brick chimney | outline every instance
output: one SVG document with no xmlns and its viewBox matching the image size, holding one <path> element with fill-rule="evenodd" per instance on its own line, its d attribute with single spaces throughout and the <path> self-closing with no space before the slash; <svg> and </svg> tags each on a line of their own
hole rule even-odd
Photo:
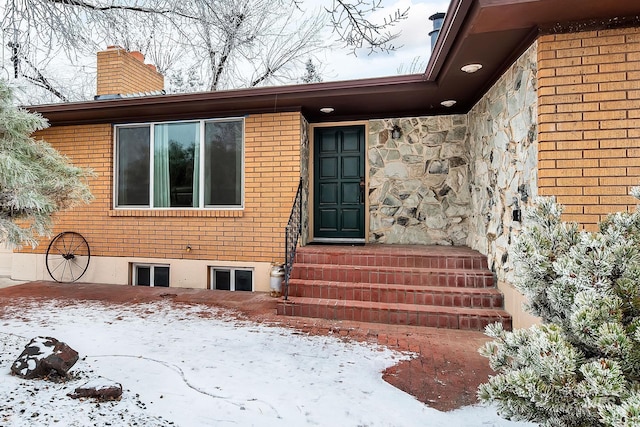
<svg viewBox="0 0 640 427">
<path fill-rule="evenodd" d="M 161 74 L 157 72 L 155 66 L 144 63 L 144 55 L 139 52 L 129 52 L 123 48 L 118 46 L 110 46 L 105 50 L 97 53 L 97 94 L 96 98 L 107 95 L 122 95 L 162 91 L 164 88 L 164 78 Z"/>
</svg>

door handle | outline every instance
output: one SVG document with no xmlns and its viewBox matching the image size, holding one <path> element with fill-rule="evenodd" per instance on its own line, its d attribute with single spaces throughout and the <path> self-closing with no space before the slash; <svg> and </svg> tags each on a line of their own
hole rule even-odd
<svg viewBox="0 0 640 427">
<path fill-rule="evenodd" d="M 364 177 L 361 177 L 360 180 L 359 184 L 360 188 L 360 203 L 364 203 L 365 197 L 365 181 Z"/>
</svg>

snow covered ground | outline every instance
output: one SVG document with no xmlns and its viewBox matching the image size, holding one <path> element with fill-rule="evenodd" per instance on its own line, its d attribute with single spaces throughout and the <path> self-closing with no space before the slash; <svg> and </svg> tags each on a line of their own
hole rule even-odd
<svg viewBox="0 0 640 427">
<path fill-rule="evenodd" d="M 522 426 L 530 424 L 508 422 L 499 418 L 491 408 L 469 407 L 446 413 L 432 409 L 382 380 L 381 371 L 410 356 L 380 347 L 346 341 L 334 336 L 306 336 L 293 330 L 238 320 L 227 312 L 205 306 L 177 308 L 165 303 L 126 306 L 52 301 L 40 304 L 21 302 L 0 312 L 0 427 L 65 426 L 257 426 Z M 80 353 L 80 361 L 71 369 L 74 379 L 64 383 L 24 380 L 10 375 L 10 366 L 32 337 L 51 336 L 65 342 Z M 122 383 L 124 391 L 121 401 L 97 403 L 91 400 L 74 400 L 66 395 L 79 386 L 102 377 Z"/>
</svg>

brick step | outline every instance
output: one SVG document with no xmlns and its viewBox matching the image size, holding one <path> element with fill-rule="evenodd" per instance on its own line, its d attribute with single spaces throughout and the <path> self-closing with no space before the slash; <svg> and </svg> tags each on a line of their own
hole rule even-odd
<svg viewBox="0 0 640 427">
<path fill-rule="evenodd" d="M 391 245 L 372 246 L 362 247 L 337 246 L 333 247 L 323 246 L 308 246 L 297 249 L 295 262 L 299 264 L 361 265 L 366 266 L 422 268 L 460 269 L 487 269 L 487 258 L 478 252 L 467 248 L 440 246 L 435 247 Z"/>
<path fill-rule="evenodd" d="M 502 323 L 505 329 L 511 330 L 511 316 L 503 310 L 497 309 L 484 309 L 405 304 L 312 298 L 296 297 L 291 297 L 287 300 L 279 301 L 277 305 L 277 314 L 282 315 L 321 318 L 332 320 L 341 320 L 432 327 L 472 330 L 483 330 L 486 325 L 497 322 Z"/>
<path fill-rule="evenodd" d="M 457 270 L 451 269 L 429 268 L 385 267 L 324 264 L 295 264 L 292 273 L 292 279 L 314 280 L 340 282 L 363 283 L 398 284 L 424 286 L 440 286 L 478 288 L 488 288 L 494 286 L 494 276 L 489 270 Z"/>
<path fill-rule="evenodd" d="M 296 297 L 367 301 L 387 303 L 393 303 L 478 308 L 503 308 L 503 296 L 496 288 L 464 288 L 436 286 L 366 283 L 335 282 L 327 281 L 312 281 L 297 279 L 291 279 L 289 286 L 289 295 Z"/>
</svg>

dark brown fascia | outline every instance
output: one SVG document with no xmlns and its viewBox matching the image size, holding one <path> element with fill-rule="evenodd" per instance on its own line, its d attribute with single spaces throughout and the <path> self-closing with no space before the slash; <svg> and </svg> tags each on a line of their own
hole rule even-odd
<svg viewBox="0 0 640 427">
<path fill-rule="evenodd" d="M 331 106 L 339 110 L 339 104 L 368 97 L 381 98 L 394 95 L 412 94 L 421 89 L 429 89 L 422 74 L 298 85 L 267 87 L 196 93 L 167 95 L 57 104 L 40 105 L 27 107 L 30 111 L 37 112 L 48 118 L 52 125 L 61 125 L 133 121 L 163 120 L 172 117 L 177 119 L 190 117 L 199 118 L 226 115 L 242 115 L 256 113 L 294 111 L 302 111 L 307 104 L 314 107 Z M 312 116 L 321 114 L 318 112 L 309 112 Z M 337 105 L 332 105 L 332 101 L 339 101 Z"/>
<path fill-rule="evenodd" d="M 424 74 L 427 81 L 436 81 L 439 74 L 445 62 L 448 57 L 454 43 L 458 39 L 458 35 L 463 24 L 473 5 L 473 1 L 469 0 L 451 0 L 451 2 L 445 16 L 440 32 L 433 49 Z"/>
</svg>

